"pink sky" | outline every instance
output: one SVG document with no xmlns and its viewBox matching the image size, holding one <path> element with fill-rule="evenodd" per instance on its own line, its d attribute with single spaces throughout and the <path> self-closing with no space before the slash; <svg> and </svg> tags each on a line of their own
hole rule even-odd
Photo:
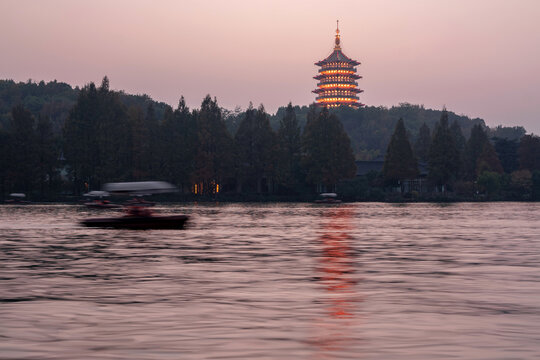
<svg viewBox="0 0 540 360">
<path fill-rule="evenodd" d="M 460 0 L 248 1 L 239 0 L 213 1 L 65 0 L 0 0 L 0 79 L 57 81 L 81 86 L 91 81 L 99 83 L 104 75 L 109 76 L 112 88 L 132 93 L 144 93 L 175 106 L 182 94 L 190 107 L 198 107 L 206 93 L 216 96 L 221 106 L 246 108 L 249 102 L 262 103 L 270 113 L 290 101 L 294 104 L 305 105 L 314 101 L 316 67 L 313 63 L 326 57 L 332 50 L 336 18 L 340 20 L 342 47 L 345 54 L 363 63 L 358 68 L 360 74 L 361 101 L 367 105 L 386 106 L 407 102 L 437 109 L 445 106 L 456 113 L 482 118 L 490 125 L 524 125 L 529 132 L 540 133 L 540 0 Z"/>
</svg>

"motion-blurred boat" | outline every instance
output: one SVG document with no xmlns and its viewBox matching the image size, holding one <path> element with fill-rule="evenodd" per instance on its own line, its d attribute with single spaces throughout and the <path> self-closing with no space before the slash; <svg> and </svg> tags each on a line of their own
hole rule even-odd
<svg viewBox="0 0 540 360">
<path fill-rule="evenodd" d="M 28 204 L 31 202 L 27 200 L 24 200 L 26 196 L 26 194 L 22 193 L 11 193 L 8 195 L 12 198 L 5 200 L 5 203 L 12 204 Z"/>
<path fill-rule="evenodd" d="M 104 209 L 119 208 L 123 206 L 119 204 L 117 204 L 111 203 L 111 202 L 107 200 L 103 200 L 103 196 L 104 197 L 110 196 L 109 192 L 105 191 L 90 191 L 90 192 L 83 194 L 83 196 L 90 197 L 98 197 L 100 198 L 89 202 L 85 202 L 84 205 L 90 208 L 100 209 Z"/>
<path fill-rule="evenodd" d="M 155 202 L 148 201 L 139 196 L 137 196 L 132 199 L 128 200 L 124 203 L 127 206 L 144 206 L 146 207 L 155 205 Z"/>
<path fill-rule="evenodd" d="M 149 229 L 182 229 L 189 217 L 185 215 L 176 215 L 156 216 L 148 208 L 138 205 L 130 205 L 126 206 L 126 215 L 121 217 L 101 218 L 92 218 L 81 221 L 82 225 L 89 227 L 113 228 L 126 229 L 138 229 L 142 230 Z M 169 183 L 156 181 L 150 182 L 109 183 L 104 185 L 104 189 L 110 193 L 123 194 L 145 194 L 175 192 L 177 188 Z"/>
<path fill-rule="evenodd" d="M 122 207 L 122 205 L 109 202 L 108 200 L 96 200 L 89 202 L 85 202 L 84 205 L 90 208 L 100 208 L 105 209 L 118 208 Z"/>
<path fill-rule="evenodd" d="M 337 194 L 335 193 L 322 193 L 318 196 L 320 196 L 320 198 L 315 200 L 315 203 L 328 204 L 334 204 L 341 203 L 341 200 L 337 199 Z"/>
<path fill-rule="evenodd" d="M 113 228 L 122 229 L 135 229 L 139 230 L 156 229 L 183 229 L 189 216 L 181 215 L 158 216 L 152 215 L 137 215 L 128 213 L 127 215 L 121 217 L 101 218 L 94 218 L 81 221 L 82 224 L 88 227 Z"/>
<path fill-rule="evenodd" d="M 128 182 L 108 183 L 103 186 L 103 189 L 109 193 L 122 194 L 134 196 L 142 196 L 151 194 L 166 193 L 177 192 L 178 190 L 175 186 L 169 183 L 162 181 L 145 181 L 141 182 Z"/>
</svg>

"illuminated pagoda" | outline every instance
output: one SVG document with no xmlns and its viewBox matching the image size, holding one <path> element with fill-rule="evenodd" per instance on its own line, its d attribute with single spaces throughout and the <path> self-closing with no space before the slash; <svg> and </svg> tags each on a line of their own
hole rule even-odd
<svg viewBox="0 0 540 360">
<path fill-rule="evenodd" d="M 360 62 L 351 59 L 342 52 L 340 44 L 339 25 L 338 20 L 335 38 L 335 46 L 333 52 L 326 58 L 314 64 L 320 67 L 319 74 L 313 78 L 319 81 L 318 88 L 312 91 L 317 94 L 316 100 L 317 104 L 321 106 L 336 107 L 346 105 L 354 108 L 358 108 L 363 105 L 359 101 L 358 94 L 364 91 L 359 89 L 356 80 L 362 77 L 357 75 L 355 66 L 360 65 Z"/>
</svg>

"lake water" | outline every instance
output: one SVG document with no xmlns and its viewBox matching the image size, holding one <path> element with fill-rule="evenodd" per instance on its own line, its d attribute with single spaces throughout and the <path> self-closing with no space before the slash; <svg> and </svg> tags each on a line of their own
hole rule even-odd
<svg viewBox="0 0 540 360">
<path fill-rule="evenodd" d="M 389 204 L 359 203 L 332 206 L 304 204 L 200 204 L 158 206 L 160 213 L 188 213 L 192 220 L 186 230 L 154 230 L 146 231 L 90 229 L 77 225 L 82 218 L 117 214 L 112 211 L 91 211 L 76 205 L 0 205 L 0 359 L 540 359 L 540 203 Z"/>
</svg>

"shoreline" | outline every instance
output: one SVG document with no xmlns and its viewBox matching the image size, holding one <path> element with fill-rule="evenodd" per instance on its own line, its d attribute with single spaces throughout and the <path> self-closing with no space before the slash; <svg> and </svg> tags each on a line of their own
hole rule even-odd
<svg viewBox="0 0 540 360">
<path fill-rule="evenodd" d="M 299 199 L 255 199 L 251 198 L 247 199 L 239 199 L 201 198 L 199 199 L 174 200 L 154 199 L 157 204 L 162 204 L 166 205 L 173 204 L 194 204 L 201 203 L 206 204 L 210 203 L 231 204 L 261 203 L 300 203 L 327 206 L 334 206 L 343 204 L 360 203 L 402 204 L 429 203 L 489 203 L 502 203 L 506 202 L 517 203 L 539 203 L 540 201 L 531 199 L 527 200 L 519 199 L 494 199 L 486 198 L 482 199 L 460 198 L 415 199 L 376 199 L 350 200 L 342 199 L 340 203 L 333 203 L 327 204 L 321 203 L 317 203 L 313 200 Z M 45 200 L 31 201 L 27 203 L 11 203 L 0 200 L 0 206 L 5 205 L 17 206 L 40 205 L 79 205 L 84 206 L 85 199 L 80 200 Z M 113 202 L 125 206 L 124 201 L 113 201 Z"/>
</svg>

